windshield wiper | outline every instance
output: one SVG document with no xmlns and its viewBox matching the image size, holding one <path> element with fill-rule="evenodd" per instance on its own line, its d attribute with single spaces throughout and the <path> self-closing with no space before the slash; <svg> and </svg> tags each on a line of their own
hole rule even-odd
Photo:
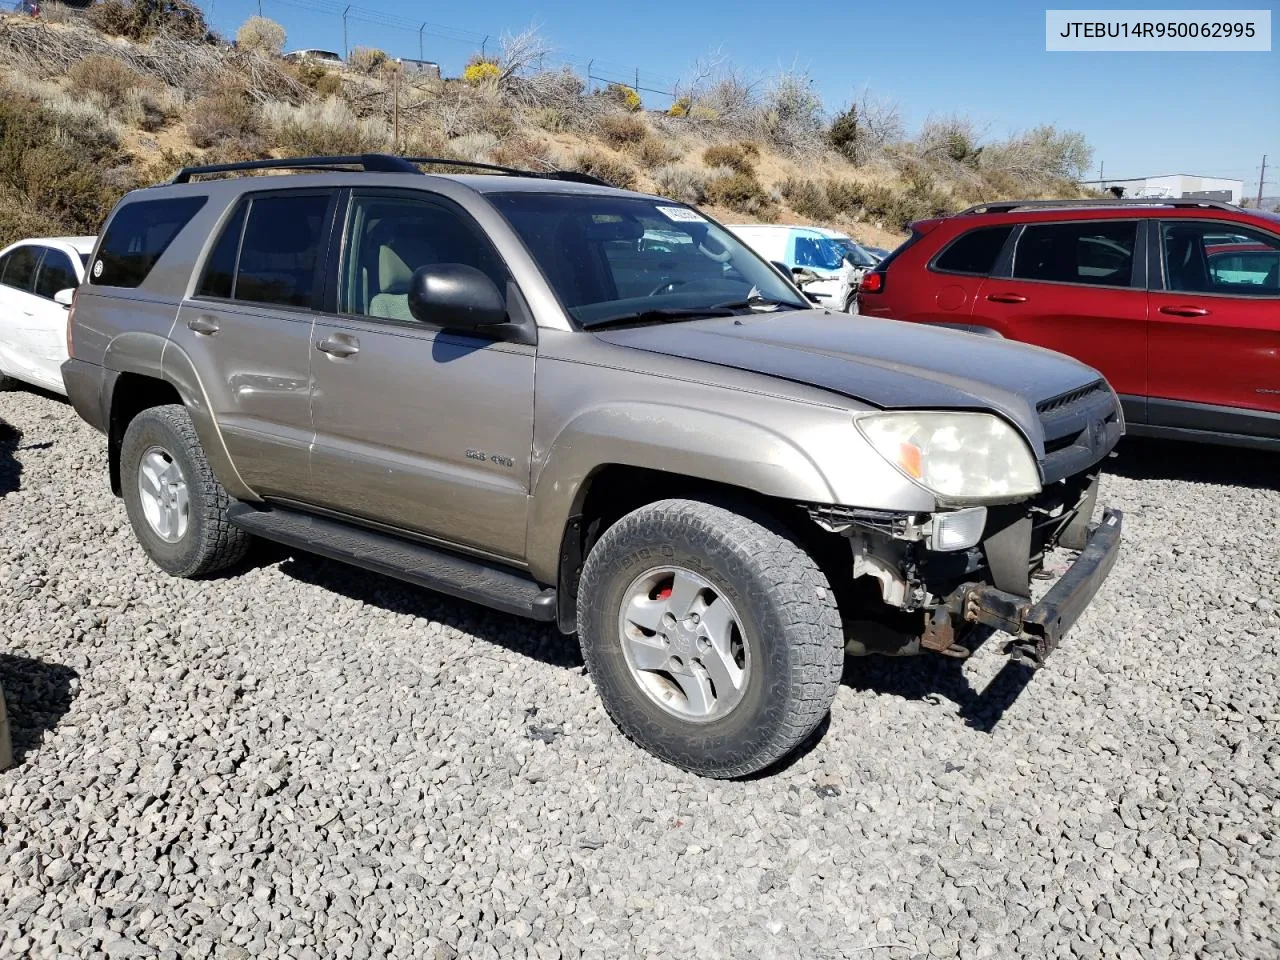
<svg viewBox="0 0 1280 960">
<path fill-rule="evenodd" d="M 788 301 L 769 298 L 762 295 L 750 295 L 746 299 L 715 304 L 712 309 L 723 310 L 733 310 L 762 307 L 801 309 L 806 309 L 803 305 L 796 304 Z"/>
<path fill-rule="evenodd" d="M 609 316 L 581 323 L 584 329 L 594 329 L 608 326 L 632 323 L 658 323 L 679 320 L 734 316 L 733 310 L 724 304 L 705 308 L 654 308 Z"/>
</svg>

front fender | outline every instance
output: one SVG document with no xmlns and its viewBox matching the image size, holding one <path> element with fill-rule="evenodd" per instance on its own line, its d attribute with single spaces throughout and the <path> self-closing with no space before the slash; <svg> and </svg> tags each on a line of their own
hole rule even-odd
<svg viewBox="0 0 1280 960">
<path fill-rule="evenodd" d="M 562 537 L 566 522 L 580 507 L 589 476 L 605 465 L 634 466 L 744 488 L 763 495 L 804 502 L 832 502 L 837 493 L 815 460 L 802 445 L 803 438 L 731 414 L 669 404 L 636 401 L 599 406 L 577 415 L 564 426 L 544 450 L 536 451 L 535 465 L 540 467 L 534 482 L 528 534 L 528 558 L 532 574 L 543 582 L 555 582 Z"/>
<path fill-rule="evenodd" d="M 176 390 L 189 414 L 214 474 L 230 495 L 238 499 L 255 500 L 260 499 L 242 480 L 228 452 L 204 389 L 190 357 L 169 339 L 158 334 L 143 332 L 128 332 L 116 336 L 108 345 L 104 355 L 104 366 L 114 374 L 134 374 L 165 382 Z"/>
</svg>

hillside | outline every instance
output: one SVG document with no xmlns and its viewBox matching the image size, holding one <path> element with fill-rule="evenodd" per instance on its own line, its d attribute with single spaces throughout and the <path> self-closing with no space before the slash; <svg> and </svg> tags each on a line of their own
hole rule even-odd
<svg viewBox="0 0 1280 960">
<path fill-rule="evenodd" d="M 104 0 L 84 18 L 57 23 L 0 16 L 0 245 L 22 236 L 95 232 L 104 214 L 123 191 L 168 177 L 180 164 L 308 154 L 384 151 L 482 161 L 535 169 L 578 169 L 610 181 L 700 204 L 721 219 L 815 223 L 839 227 L 865 242 L 891 246 L 911 220 L 1001 196 L 1078 196 L 1075 180 L 1090 158 L 1082 136 L 1045 127 L 985 145 L 964 119 L 933 120 L 909 140 L 894 107 L 867 96 L 831 116 L 803 76 L 784 74 L 752 85 L 727 68 L 708 69 L 669 110 L 646 110 L 634 90 L 617 85 L 593 92 L 571 71 L 541 69 L 550 48 L 534 32 L 506 38 L 499 56 L 473 60 L 462 77 L 440 80 L 401 76 L 383 52 L 356 48 L 343 71 L 282 60 L 283 29 L 256 17 L 243 27 L 234 46 L 209 35 L 198 10 L 179 0 Z"/>
</svg>

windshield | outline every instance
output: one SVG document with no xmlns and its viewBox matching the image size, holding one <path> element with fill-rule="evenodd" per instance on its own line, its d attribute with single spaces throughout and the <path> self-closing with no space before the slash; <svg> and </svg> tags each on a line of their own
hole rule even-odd
<svg viewBox="0 0 1280 960">
<path fill-rule="evenodd" d="M 774 269 L 728 232 L 689 207 L 671 201 L 603 195 L 570 195 L 521 192 L 491 195 L 491 200 L 520 236 L 569 315 L 585 328 L 630 319 L 686 319 L 763 308 L 805 309 L 810 306 Z"/>
<path fill-rule="evenodd" d="M 795 260 L 797 266 L 833 271 L 843 268 L 846 249 L 841 241 L 826 237 L 816 236 L 797 236 L 795 240 Z"/>
<path fill-rule="evenodd" d="M 856 242 L 848 238 L 839 238 L 832 241 L 842 248 L 846 259 L 853 265 L 859 267 L 873 267 L 878 261 Z"/>
</svg>

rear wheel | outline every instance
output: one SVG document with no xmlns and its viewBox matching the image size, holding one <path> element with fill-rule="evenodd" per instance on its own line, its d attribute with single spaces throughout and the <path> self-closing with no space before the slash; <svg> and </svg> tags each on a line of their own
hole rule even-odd
<svg viewBox="0 0 1280 960">
<path fill-rule="evenodd" d="M 606 531 L 589 555 L 579 587 L 579 634 L 585 660 L 609 715 L 629 738 L 662 759 L 707 777 L 734 777 L 757 772 L 783 758 L 805 739 L 826 715 L 837 691 L 843 663 L 843 639 L 834 597 L 824 574 L 798 544 L 759 522 L 719 506 L 691 500 L 668 500 L 640 508 Z"/>
<path fill-rule="evenodd" d="M 174 576 L 190 578 L 216 572 L 242 559 L 250 543 L 250 536 L 229 523 L 226 512 L 231 499 L 212 474 L 188 411 L 180 405 L 166 405 L 143 410 L 128 426 L 122 441 L 120 461 L 122 491 L 131 525 L 141 546 L 156 565 Z"/>
</svg>

